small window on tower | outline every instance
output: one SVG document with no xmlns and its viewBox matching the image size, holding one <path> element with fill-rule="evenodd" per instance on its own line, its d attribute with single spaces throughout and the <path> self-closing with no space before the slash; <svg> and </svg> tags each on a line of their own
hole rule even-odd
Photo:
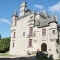
<svg viewBox="0 0 60 60">
<path fill-rule="evenodd" d="M 55 30 L 52 30 L 52 33 L 55 34 Z"/>
<path fill-rule="evenodd" d="M 14 47 L 14 41 L 13 43 L 13 49 Z"/>
<path fill-rule="evenodd" d="M 32 35 L 33 31 L 33 27 L 30 27 L 29 30 L 29 35 Z"/>
<path fill-rule="evenodd" d="M 17 26 L 17 21 L 15 21 L 15 26 Z"/>
<path fill-rule="evenodd" d="M 15 38 L 16 33 L 14 31 L 13 38 Z"/>
</svg>

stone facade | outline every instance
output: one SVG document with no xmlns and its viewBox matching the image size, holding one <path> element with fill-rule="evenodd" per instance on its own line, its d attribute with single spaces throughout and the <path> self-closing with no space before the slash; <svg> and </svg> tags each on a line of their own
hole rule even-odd
<svg viewBox="0 0 60 60">
<path fill-rule="evenodd" d="M 27 4 L 28 3 L 24 2 L 21 4 L 20 11 L 20 15 L 18 16 L 17 12 L 14 13 L 12 17 L 11 32 L 11 37 L 10 48 L 10 52 L 9 53 L 13 55 L 21 55 L 22 56 L 30 54 L 34 54 L 38 51 L 36 50 L 42 51 L 48 54 L 49 55 L 51 55 L 52 54 L 54 59 L 58 59 L 59 57 L 59 52 L 58 54 L 59 51 L 57 47 L 58 47 L 60 42 L 59 41 L 59 32 L 58 34 L 59 30 L 58 31 L 59 26 L 57 21 L 57 17 L 54 15 L 49 15 L 46 11 L 38 12 L 32 12 L 31 10 L 27 9 Z"/>
</svg>

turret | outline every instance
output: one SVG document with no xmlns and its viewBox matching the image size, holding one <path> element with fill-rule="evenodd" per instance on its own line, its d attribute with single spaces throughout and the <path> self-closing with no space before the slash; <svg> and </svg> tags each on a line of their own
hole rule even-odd
<svg viewBox="0 0 60 60">
<path fill-rule="evenodd" d="M 57 40 L 58 38 L 58 29 L 57 31 L 58 27 L 57 28 L 58 24 L 58 21 L 57 23 L 56 18 L 57 17 L 53 16 L 52 15 L 51 22 L 49 22 L 50 26 L 50 39 L 53 40 Z"/>
<path fill-rule="evenodd" d="M 12 21 L 11 26 L 16 26 L 18 17 L 17 11 L 16 10 L 12 16 Z"/>
<path fill-rule="evenodd" d="M 12 16 L 12 20 L 16 20 L 18 17 L 17 11 L 16 10 Z"/>
</svg>

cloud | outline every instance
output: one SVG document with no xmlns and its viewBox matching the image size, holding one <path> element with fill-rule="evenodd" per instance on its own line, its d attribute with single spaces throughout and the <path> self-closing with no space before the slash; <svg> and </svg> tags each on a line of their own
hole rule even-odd
<svg viewBox="0 0 60 60">
<path fill-rule="evenodd" d="M 0 22 L 8 23 L 7 24 L 11 25 L 11 22 L 9 20 L 2 18 L 1 17 Z"/>
<path fill-rule="evenodd" d="M 45 7 L 42 5 L 35 4 L 34 7 L 41 9 L 43 9 Z"/>
<path fill-rule="evenodd" d="M 48 10 L 52 12 L 52 13 L 59 12 L 60 12 L 60 0 L 58 3 L 54 5 L 49 7 Z"/>
</svg>

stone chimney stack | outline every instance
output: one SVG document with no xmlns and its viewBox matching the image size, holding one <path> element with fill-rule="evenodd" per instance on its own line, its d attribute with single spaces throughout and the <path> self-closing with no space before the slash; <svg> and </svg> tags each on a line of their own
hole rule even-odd
<svg viewBox="0 0 60 60">
<path fill-rule="evenodd" d="M 25 2 L 23 2 L 20 7 L 20 16 L 19 14 L 20 17 L 24 16 L 27 8 L 27 3 Z"/>
</svg>

